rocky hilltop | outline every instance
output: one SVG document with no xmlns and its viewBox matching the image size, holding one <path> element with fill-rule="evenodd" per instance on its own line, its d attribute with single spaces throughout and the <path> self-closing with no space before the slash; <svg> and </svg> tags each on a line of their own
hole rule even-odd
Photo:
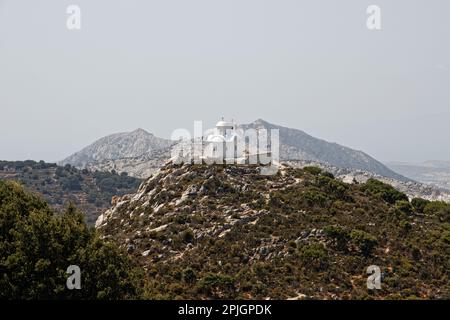
<svg viewBox="0 0 450 320">
<path fill-rule="evenodd" d="M 95 226 L 105 238 L 115 239 L 147 271 L 147 297 L 169 299 L 178 298 L 283 299 L 317 298 L 321 299 L 390 298 L 449 298 L 448 273 L 450 231 L 449 226 L 450 208 L 446 203 L 414 199 L 411 203 L 406 195 L 379 181 L 370 178 L 366 183 L 347 184 L 334 178 L 332 174 L 315 167 L 294 168 L 283 165 L 275 176 L 262 176 L 257 166 L 207 165 L 177 165 L 167 164 L 141 185 L 136 193 L 114 198 L 112 207 L 99 217 Z M 366 288 L 366 268 L 376 264 L 383 272 L 382 289 L 373 291 Z"/>
</svg>

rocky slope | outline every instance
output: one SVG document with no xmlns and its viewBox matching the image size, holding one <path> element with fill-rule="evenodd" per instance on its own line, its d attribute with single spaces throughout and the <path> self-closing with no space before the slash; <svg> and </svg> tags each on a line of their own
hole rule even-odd
<svg viewBox="0 0 450 320">
<path fill-rule="evenodd" d="M 284 165 L 276 176 L 260 176 L 258 166 L 222 166 L 190 165 L 178 166 L 167 164 L 142 184 L 136 193 L 115 198 L 112 207 L 99 217 L 96 226 L 105 238 L 114 239 L 145 268 L 147 276 L 146 296 L 150 298 L 189 298 L 268 299 L 311 298 L 315 299 L 394 298 L 450 298 L 449 281 L 450 206 L 443 203 L 415 200 L 410 203 L 405 195 L 376 180 L 369 180 L 365 183 L 347 184 L 335 179 L 332 175 L 314 167 L 299 169 Z M 366 267 L 377 264 L 383 272 L 382 289 L 373 291 L 366 289 Z"/>
</svg>

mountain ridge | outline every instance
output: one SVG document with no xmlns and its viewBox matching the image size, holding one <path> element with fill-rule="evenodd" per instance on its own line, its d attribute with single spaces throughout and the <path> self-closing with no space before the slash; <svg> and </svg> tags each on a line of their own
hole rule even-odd
<svg viewBox="0 0 450 320">
<path fill-rule="evenodd" d="M 149 156 L 156 152 L 168 148 L 174 143 L 167 139 L 157 137 L 141 128 L 134 130 L 135 131 L 116 133 L 105 136 L 95 141 L 91 144 L 57 163 L 61 165 L 69 164 L 81 169 L 83 169 L 90 165 L 102 162 L 126 158 L 134 158 L 144 156 Z"/>
<path fill-rule="evenodd" d="M 386 165 L 394 170 L 399 173 L 409 177 L 414 180 L 422 183 L 428 185 L 443 189 L 450 190 L 450 161 L 426 161 L 419 163 L 397 162 L 387 162 Z"/>
<path fill-rule="evenodd" d="M 411 180 L 397 173 L 364 152 L 347 147 L 334 142 L 329 142 L 323 139 L 314 137 L 301 130 L 272 124 L 262 119 L 259 119 L 249 124 L 240 125 L 243 129 L 252 128 L 254 129 L 262 127 L 268 129 L 278 129 L 280 138 L 280 157 L 282 161 L 297 160 L 303 160 L 316 161 L 338 167 L 362 170 L 375 173 L 379 175 L 403 181 Z"/>
<path fill-rule="evenodd" d="M 130 132 L 114 134 L 101 138 L 85 148 L 60 162 L 63 165 L 67 163 L 79 168 L 88 168 L 92 170 L 115 170 L 119 172 L 123 171 L 143 179 L 149 176 L 170 157 L 170 148 L 176 143 L 163 138 L 159 138 L 141 129 Z M 369 171 L 379 175 L 403 181 L 410 180 L 393 171 L 380 162 L 361 151 L 352 149 L 339 144 L 314 137 L 298 129 L 289 128 L 272 124 L 262 119 L 258 119 L 251 123 L 238 125 L 241 129 L 252 128 L 280 129 L 280 160 L 308 160 L 320 162 L 338 167 Z M 129 143 L 128 147 L 122 148 L 111 145 Z M 139 141 L 133 142 L 137 134 Z M 131 161 L 134 165 L 127 165 L 127 161 Z"/>
</svg>

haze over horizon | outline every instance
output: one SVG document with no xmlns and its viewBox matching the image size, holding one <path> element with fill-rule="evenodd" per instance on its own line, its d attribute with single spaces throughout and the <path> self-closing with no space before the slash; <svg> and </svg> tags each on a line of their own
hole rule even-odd
<svg viewBox="0 0 450 320">
<path fill-rule="evenodd" d="M 315 137 L 363 151 L 381 161 L 421 162 L 427 160 L 450 160 L 450 42 L 450 2 L 444 0 L 422 1 L 375 1 L 382 10 L 382 31 L 369 31 L 366 27 L 366 9 L 374 1 L 356 0 L 331 1 L 257 0 L 210 1 L 206 0 L 131 1 L 44 0 L 37 2 L 18 0 L 0 0 L 0 159 L 58 161 L 106 135 L 142 128 L 158 137 L 169 138 L 173 129 L 182 128 L 192 130 L 194 120 L 202 120 L 210 127 L 221 117 L 247 123 L 261 118 L 271 123 L 301 130 Z M 73 3 L 81 7 L 82 27 L 78 32 L 66 29 L 66 7 Z"/>
</svg>

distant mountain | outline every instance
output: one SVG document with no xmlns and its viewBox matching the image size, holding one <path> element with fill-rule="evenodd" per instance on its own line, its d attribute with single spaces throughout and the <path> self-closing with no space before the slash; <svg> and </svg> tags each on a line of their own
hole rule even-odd
<svg viewBox="0 0 450 320">
<path fill-rule="evenodd" d="M 164 164 L 166 160 L 170 158 L 170 148 L 174 145 L 173 141 L 157 137 L 141 129 L 128 133 L 120 133 L 111 135 L 98 140 L 86 148 L 63 160 L 60 164 L 70 164 L 78 168 L 86 168 L 92 170 L 126 172 L 131 176 L 142 178 L 148 177 Z M 314 161 L 342 168 L 367 171 L 385 177 L 402 181 L 410 180 L 396 173 L 378 161 L 361 151 L 354 150 L 335 143 L 331 143 L 311 136 L 300 130 L 283 127 L 259 119 L 251 123 L 240 125 L 241 128 L 253 128 L 280 129 L 280 156 L 282 161 L 293 160 L 303 160 Z"/>
<path fill-rule="evenodd" d="M 258 118 L 255 122 L 240 126 L 245 129 L 248 128 L 258 129 L 256 128 L 274 129 L 278 129 L 280 137 L 280 158 L 285 161 L 294 160 L 305 160 L 319 162 L 337 167 L 371 172 L 381 176 L 398 180 L 405 181 L 409 180 L 385 166 L 385 165 L 361 151 L 354 150 L 350 148 L 313 137 L 300 130 L 288 128 L 272 124 Z"/>
<path fill-rule="evenodd" d="M 170 158 L 170 147 L 174 144 L 170 140 L 157 137 L 141 128 L 131 132 L 114 134 L 101 138 L 90 145 L 61 161 L 59 164 L 64 165 L 69 164 L 80 169 L 86 168 L 92 171 L 108 171 L 115 170 L 118 172 L 128 172 L 131 176 L 142 177 L 146 177 L 150 175 L 165 162 L 163 160 Z"/>
<path fill-rule="evenodd" d="M 162 150 L 166 149 L 172 145 L 172 141 L 157 137 L 152 134 L 142 129 L 138 129 L 131 132 L 111 134 L 100 139 L 78 152 L 61 161 L 61 165 L 70 164 L 79 168 L 83 168 L 91 164 L 100 163 L 106 161 L 127 158 L 133 158 L 145 156 L 149 156 Z"/>
<path fill-rule="evenodd" d="M 426 162 L 418 163 L 394 162 L 390 162 L 386 163 L 387 166 L 403 175 L 407 177 L 425 184 L 432 185 L 445 189 L 450 190 L 450 161 L 424 161 Z"/>
<path fill-rule="evenodd" d="M 62 167 L 52 163 L 29 161 L 0 161 L 0 180 L 11 180 L 19 182 L 28 190 L 41 195 L 47 201 L 59 212 L 63 211 L 71 202 L 85 213 L 87 223 L 93 224 L 99 215 L 110 206 L 111 200 L 113 196 L 118 196 L 135 191 L 142 180 L 121 174 L 106 172 L 91 172 L 87 170 L 80 170 L 68 165 Z"/>
</svg>

